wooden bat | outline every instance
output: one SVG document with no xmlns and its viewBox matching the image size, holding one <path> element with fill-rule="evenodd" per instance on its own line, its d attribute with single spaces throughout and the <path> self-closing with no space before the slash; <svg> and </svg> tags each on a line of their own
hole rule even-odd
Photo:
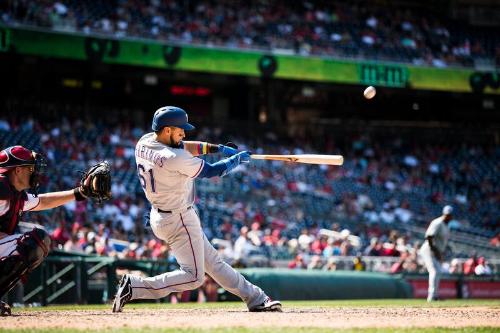
<svg viewBox="0 0 500 333">
<path fill-rule="evenodd" d="M 264 154 L 260 155 L 256 154 L 252 154 L 251 157 L 253 159 L 276 160 L 281 161 L 301 163 L 310 164 L 318 164 L 335 165 L 339 166 L 343 164 L 343 155 L 332 155 L 310 154 L 284 155 L 268 155 Z"/>
</svg>

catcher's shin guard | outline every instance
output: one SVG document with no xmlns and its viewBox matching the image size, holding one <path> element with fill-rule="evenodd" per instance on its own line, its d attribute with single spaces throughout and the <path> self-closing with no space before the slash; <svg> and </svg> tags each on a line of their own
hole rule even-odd
<svg viewBox="0 0 500 333">
<path fill-rule="evenodd" d="M 48 234 L 43 229 L 34 228 L 33 230 L 22 235 L 17 241 L 17 245 L 16 250 L 18 254 L 13 255 L 6 257 L 0 259 L 0 298 L 13 288 L 18 281 L 24 276 L 32 271 L 40 265 L 40 264 L 48 254 L 51 240 Z"/>
<path fill-rule="evenodd" d="M 21 256 L 23 256 L 29 265 L 29 270 L 30 272 L 38 266 L 48 254 L 50 248 L 51 240 L 48 234 L 42 229 L 34 228 L 33 230 L 24 234 L 18 241 L 17 250 Z"/>
<path fill-rule="evenodd" d="M 20 255 L 11 255 L 13 256 L 5 257 L 0 259 L 0 298 L 9 292 L 17 283 L 23 275 L 27 274 L 29 267 Z"/>
</svg>

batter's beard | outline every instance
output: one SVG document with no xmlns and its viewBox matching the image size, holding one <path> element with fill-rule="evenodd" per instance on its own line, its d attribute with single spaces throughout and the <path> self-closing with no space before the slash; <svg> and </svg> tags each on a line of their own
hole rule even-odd
<svg viewBox="0 0 500 333">
<path fill-rule="evenodd" d="M 169 146 L 173 148 L 177 148 L 177 149 L 181 148 L 181 142 L 176 143 L 172 134 L 170 136 L 170 142 Z"/>
</svg>

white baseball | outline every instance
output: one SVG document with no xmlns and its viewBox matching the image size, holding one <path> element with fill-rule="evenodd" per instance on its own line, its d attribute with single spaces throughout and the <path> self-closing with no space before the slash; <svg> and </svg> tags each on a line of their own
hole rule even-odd
<svg viewBox="0 0 500 333">
<path fill-rule="evenodd" d="M 376 89 L 372 86 L 370 86 L 365 89 L 363 94 L 366 99 L 370 99 L 374 97 L 376 94 Z"/>
</svg>

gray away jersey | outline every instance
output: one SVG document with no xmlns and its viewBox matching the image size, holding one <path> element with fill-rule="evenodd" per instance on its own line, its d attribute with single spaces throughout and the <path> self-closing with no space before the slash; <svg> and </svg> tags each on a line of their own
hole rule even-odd
<svg viewBox="0 0 500 333">
<path fill-rule="evenodd" d="M 198 176 L 202 169 L 204 164 L 203 160 L 197 157 L 193 157 L 191 153 L 182 148 L 178 149 L 169 147 L 155 140 L 155 133 L 148 133 L 143 136 L 136 145 L 135 154 L 138 175 L 145 194 L 150 203 L 156 208 L 164 210 L 174 210 L 183 209 L 194 204 L 195 196 L 195 192 L 194 179 Z"/>
<path fill-rule="evenodd" d="M 450 234 L 448 227 L 443 220 L 443 215 L 433 220 L 426 231 L 425 235 L 426 239 L 429 236 L 433 236 L 433 243 L 439 251 L 440 253 L 444 253 L 446 249 Z M 426 240 L 424 246 L 428 246 L 428 242 Z"/>
</svg>

